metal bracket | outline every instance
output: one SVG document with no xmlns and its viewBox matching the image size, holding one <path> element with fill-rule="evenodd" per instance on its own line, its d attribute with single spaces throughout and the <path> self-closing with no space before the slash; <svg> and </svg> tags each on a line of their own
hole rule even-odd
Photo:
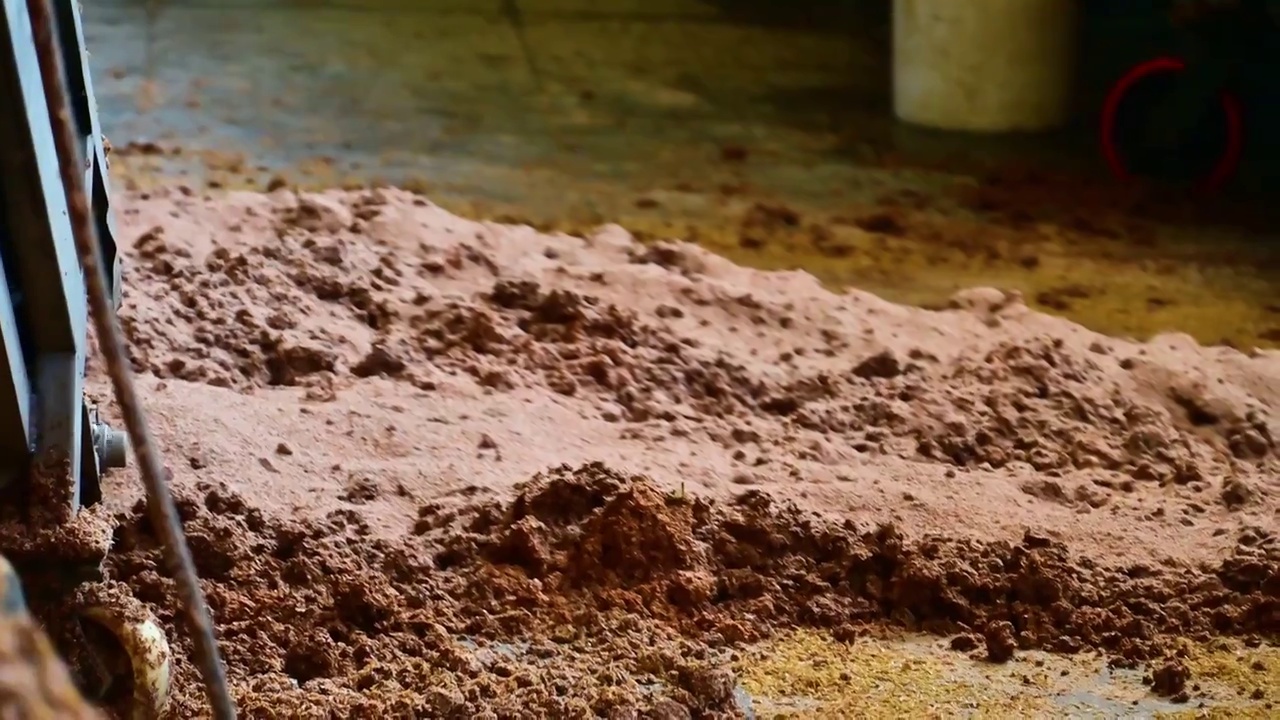
<svg viewBox="0 0 1280 720">
<path fill-rule="evenodd" d="M 0 0 L 0 106 L 8 109 L 0 119 L 0 223 L 0 332 L 4 345 L 0 357 L 0 485 L 23 480 L 28 473 L 32 458 L 55 454 L 70 459 L 73 510 L 101 499 L 100 475 L 106 468 L 120 466 L 126 453 L 119 435 L 100 422 L 96 410 L 85 403 L 84 386 L 89 321 L 85 282 L 76 251 L 26 1 Z M 88 70 L 78 3 L 73 0 L 54 0 L 76 134 L 84 139 L 86 183 L 97 223 L 107 282 L 117 309 L 120 303 L 120 267 L 110 206 L 105 157 Z"/>
</svg>

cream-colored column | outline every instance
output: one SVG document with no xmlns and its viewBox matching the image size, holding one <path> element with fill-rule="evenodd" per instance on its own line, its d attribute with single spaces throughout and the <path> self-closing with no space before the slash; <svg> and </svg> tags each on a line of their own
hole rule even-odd
<svg viewBox="0 0 1280 720">
<path fill-rule="evenodd" d="M 1046 130 L 1065 123 L 1071 110 L 1077 43 L 1077 0 L 893 0 L 893 90 L 895 115 L 904 122 L 936 129 L 990 133 Z"/>
</svg>

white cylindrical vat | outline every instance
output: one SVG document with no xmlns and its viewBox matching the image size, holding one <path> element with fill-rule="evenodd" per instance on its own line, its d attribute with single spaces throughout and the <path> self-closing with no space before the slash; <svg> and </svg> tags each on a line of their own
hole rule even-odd
<svg viewBox="0 0 1280 720">
<path fill-rule="evenodd" d="M 976 132 L 1027 132 L 1047 130 L 1063 124 L 1069 117 L 1073 92 L 1077 36 L 1077 0 L 893 0 L 893 94 L 895 115 L 904 122 L 937 129 Z"/>
</svg>

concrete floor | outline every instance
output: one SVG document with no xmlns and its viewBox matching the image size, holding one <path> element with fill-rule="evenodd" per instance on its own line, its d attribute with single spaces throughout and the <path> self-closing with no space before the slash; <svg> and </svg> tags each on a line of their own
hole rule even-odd
<svg viewBox="0 0 1280 720">
<path fill-rule="evenodd" d="M 498 0 L 434 0 L 411 9 L 397 0 L 362 2 L 357 10 L 336 2 L 262 2 L 237 8 L 186 2 L 168 6 L 149 24 L 142 1 L 118 0 L 87 12 L 89 43 L 95 50 L 100 110 L 111 132 L 121 138 L 181 141 L 184 147 L 242 151 L 272 171 L 331 164 L 334 179 L 376 176 L 398 182 L 427 179 L 438 190 L 472 199 L 513 200 L 502 188 L 518 178 L 520 196 L 541 187 L 528 174 L 559 174 L 571 185 L 586 177 L 625 183 L 637 190 L 681 180 L 702 180 L 723 144 L 749 145 L 768 169 L 816 164 L 803 179 L 809 191 L 821 190 L 833 166 L 847 166 L 859 147 L 835 147 L 835 126 L 849 123 L 844 99 L 883 95 L 882 48 L 857 49 L 845 34 L 815 28 L 778 31 L 719 17 L 714 7 L 696 0 L 622 0 L 603 13 L 584 0 L 524 0 L 522 4 L 535 68 L 523 56 L 517 33 Z M 867 121 L 878 116 L 882 100 L 864 111 Z M 890 130 L 882 121 L 867 146 Z"/>
<path fill-rule="evenodd" d="M 967 169 L 1013 162 L 1088 174 L 1099 165 L 1087 139 L 977 141 L 904 129 L 889 120 L 884 16 L 849 11 L 773 29 L 738 2 L 732 16 L 701 0 L 520 0 L 532 63 L 501 0 L 172 0 L 149 17 L 146 0 L 109 0 L 85 7 L 86 29 L 103 127 L 120 152 L 112 171 L 118 183 L 139 186 L 157 182 L 262 187 L 276 174 L 301 187 L 386 182 L 418 188 L 456 212 L 574 230 L 611 220 L 652 236 L 692 238 L 747 264 L 808 270 L 834 284 L 855 284 L 901 302 L 936 303 L 960 287 L 985 284 L 1022 288 L 1030 299 L 1089 284 L 1088 296 L 1056 309 L 1105 332 L 1140 336 L 1180 329 L 1209 342 L 1280 347 L 1280 247 L 1243 234 L 1203 228 L 1166 228 L 1140 249 L 1116 240 L 1038 232 L 1025 248 L 973 249 L 989 240 L 981 223 L 959 244 L 916 235 L 889 239 L 838 229 L 855 252 L 838 259 L 789 245 L 781 250 L 744 250 L 738 236 L 742 215 L 756 202 L 783 203 L 814 224 L 868 210 L 885 194 L 905 189 L 940 196 L 966 182 Z M 1001 229 L 999 243 L 1025 242 Z M 925 169 L 945 159 L 946 172 Z"/>
</svg>

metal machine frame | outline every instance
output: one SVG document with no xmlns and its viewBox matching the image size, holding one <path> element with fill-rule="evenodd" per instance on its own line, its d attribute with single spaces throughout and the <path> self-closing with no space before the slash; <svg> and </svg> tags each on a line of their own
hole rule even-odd
<svg viewBox="0 0 1280 720">
<path fill-rule="evenodd" d="M 107 160 L 90 77 L 78 0 L 0 0 L 0 44 L 0 98 L 0 489 L 21 517 L 5 519 L 9 532 L 25 532 L 58 542 L 60 526 L 73 521 L 78 511 L 102 500 L 102 473 L 127 463 L 128 436 L 107 426 L 84 395 L 90 333 L 90 305 L 109 316 L 121 306 L 121 271 L 107 175 Z M 65 557 L 0 557 L 0 585 L 21 601 L 20 583 L 33 575 L 55 580 L 45 591 L 66 594 L 57 600 L 61 613 L 41 617 L 60 651 L 97 658 L 74 673 L 81 688 L 104 700 L 127 677 L 131 718 L 159 717 L 168 702 L 171 652 L 162 627 L 143 605 L 117 595 L 108 600 L 93 592 L 101 577 L 101 558 L 73 553 Z M 115 335 L 107 339 L 109 370 L 128 362 Z M 114 642 L 94 641 L 87 631 L 92 623 L 116 638 Z M 1 612 L 13 615 L 25 611 L 25 602 L 10 602 Z M 103 274 L 99 285 L 84 269 Z M 105 327 L 118 334 L 114 321 Z"/>
<path fill-rule="evenodd" d="M 26 0 L 4 0 L 0 26 L 10 42 L 0 49 L 0 107 L 23 111 L 0 112 L 0 225 L 0 275 L 4 280 L 0 300 L 0 334 L 4 343 L 0 358 L 0 487 L 26 478 L 34 462 L 69 464 L 72 511 L 101 500 L 100 475 L 108 468 L 125 466 L 127 451 L 126 436 L 102 423 L 84 395 L 89 323 L 85 284 L 74 241 Z M 59 0 L 53 3 L 77 136 L 83 140 L 86 159 L 85 181 L 97 226 L 104 266 L 112 269 L 107 281 L 117 309 L 121 302 L 120 265 L 109 198 L 106 157 L 93 94 L 77 0 Z"/>
</svg>

